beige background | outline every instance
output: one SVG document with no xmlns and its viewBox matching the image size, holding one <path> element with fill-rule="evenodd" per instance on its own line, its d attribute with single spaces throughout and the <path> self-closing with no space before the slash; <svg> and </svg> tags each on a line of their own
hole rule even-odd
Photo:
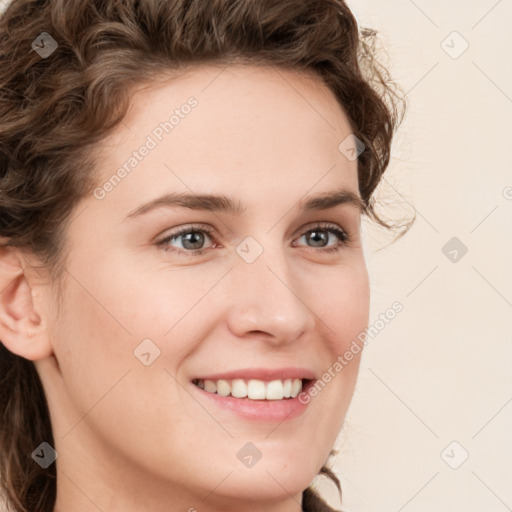
<svg viewBox="0 0 512 512">
<path fill-rule="evenodd" d="M 392 162 L 380 194 L 392 207 L 389 214 L 410 215 L 414 208 L 418 219 L 408 235 L 378 253 L 374 251 L 390 240 L 365 223 L 367 256 L 372 286 L 371 324 L 397 300 L 405 307 L 365 348 L 357 388 L 340 440 L 336 470 L 343 484 L 343 509 L 350 512 L 512 511 L 512 299 L 511 244 L 512 196 L 511 148 L 512 120 L 512 36 L 509 27 L 512 16 L 511 0 L 450 1 L 402 0 L 354 0 L 349 2 L 360 24 L 378 29 L 388 52 L 394 77 L 408 94 L 408 113 L 397 137 Z M 441 249 L 454 236 L 468 248 L 468 252 L 453 263 Z M 332 486 L 319 481 L 333 505 L 339 505 Z M 458 57 L 465 39 L 469 48 Z M 468 457 L 460 467 L 456 468 L 467 451 Z"/>
<path fill-rule="evenodd" d="M 380 195 L 396 205 L 397 215 L 410 215 L 415 207 L 417 220 L 406 236 L 376 254 L 375 250 L 384 244 L 374 229 L 367 229 L 367 254 L 372 290 L 370 324 L 397 299 L 405 308 L 365 347 L 357 388 L 339 443 L 340 451 L 336 468 L 344 490 L 343 510 L 354 512 L 512 511 L 512 241 L 512 31 L 512 2 L 491 0 L 469 1 L 355 0 L 348 2 L 360 24 L 378 30 L 389 55 L 393 75 L 407 93 L 409 109 L 397 139 L 392 164 Z M 469 251 L 456 262 L 449 261 L 441 249 L 455 235 Z M 470 456 L 456 469 L 452 469 L 440 455 L 453 440 L 460 444 L 448 448 L 444 459 L 458 467 L 466 450 Z M 453 35 L 440 45 L 455 30 L 470 44 L 458 58 L 452 58 L 443 47 L 456 56 L 463 47 L 463 40 Z M 321 486 L 332 492 L 333 485 Z"/>
</svg>

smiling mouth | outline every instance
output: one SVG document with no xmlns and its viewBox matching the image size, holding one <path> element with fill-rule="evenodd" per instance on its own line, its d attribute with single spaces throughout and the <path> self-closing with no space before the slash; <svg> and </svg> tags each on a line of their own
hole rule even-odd
<svg viewBox="0 0 512 512">
<path fill-rule="evenodd" d="M 292 399 L 298 396 L 312 381 L 311 379 L 304 379 L 291 378 L 287 379 L 279 379 L 268 381 L 253 379 L 238 379 L 224 380 L 226 379 L 212 380 L 194 379 L 192 383 L 206 392 L 226 397 L 229 396 L 240 399 L 245 398 L 251 400 L 285 400 Z"/>
</svg>

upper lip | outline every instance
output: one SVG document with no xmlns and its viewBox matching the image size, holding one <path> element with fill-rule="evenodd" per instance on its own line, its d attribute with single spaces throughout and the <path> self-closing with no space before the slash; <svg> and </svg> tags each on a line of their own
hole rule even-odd
<svg viewBox="0 0 512 512">
<path fill-rule="evenodd" d="M 306 368 L 294 367 L 286 367 L 282 368 L 249 368 L 233 370 L 225 372 L 198 376 L 194 379 L 209 380 L 213 380 L 254 379 L 266 381 L 285 379 L 315 379 L 315 375 L 314 372 Z"/>
</svg>

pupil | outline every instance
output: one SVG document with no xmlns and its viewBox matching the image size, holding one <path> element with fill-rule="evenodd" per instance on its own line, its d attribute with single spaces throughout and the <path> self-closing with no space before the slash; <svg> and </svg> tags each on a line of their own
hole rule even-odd
<svg viewBox="0 0 512 512">
<path fill-rule="evenodd" d="M 203 234 L 195 231 L 189 233 L 185 236 L 184 245 L 187 249 L 186 243 L 188 242 L 197 243 L 197 238 L 199 238 L 199 242 L 203 241 L 202 240 Z M 192 249 L 196 249 L 198 247 L 187 247 Z M 194 238 L 196 238 L 195 242 Z"/>
<path fill-rule="evenodd" d="M 318 237 L 325 242 L 325 233 L 321 231 L 312 231 L 311 234 L 310 238 L 314 239 L 314 238 L 318 239 Z M 322 246 L 326 244 L 323 244 L 319 246 Z"/>
</svg>

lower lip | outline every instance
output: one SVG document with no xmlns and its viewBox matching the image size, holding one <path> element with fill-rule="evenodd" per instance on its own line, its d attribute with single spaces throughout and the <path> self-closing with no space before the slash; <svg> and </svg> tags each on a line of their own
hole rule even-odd
<svg viewBox="0 0 512 512">
<path fill-rule="evenodd" d="M 222 408 L 229 410 L 242 417 L 251 420 L 274 422 L 280 422 L 298 417 L 305 412 L 309 402 L 304 404 L 299 401 L 300 394 L 294 398 L 278 400 L 253 400 L 246 398 L 237 398 L 230 396 L 223 396 L 205 391 L 192 383 L 193 388 L 203 397 L 212 403 Z M 309 381 L 302 391 L 303 392 L 308 389 L 315 382 Z"/>
</svg>

